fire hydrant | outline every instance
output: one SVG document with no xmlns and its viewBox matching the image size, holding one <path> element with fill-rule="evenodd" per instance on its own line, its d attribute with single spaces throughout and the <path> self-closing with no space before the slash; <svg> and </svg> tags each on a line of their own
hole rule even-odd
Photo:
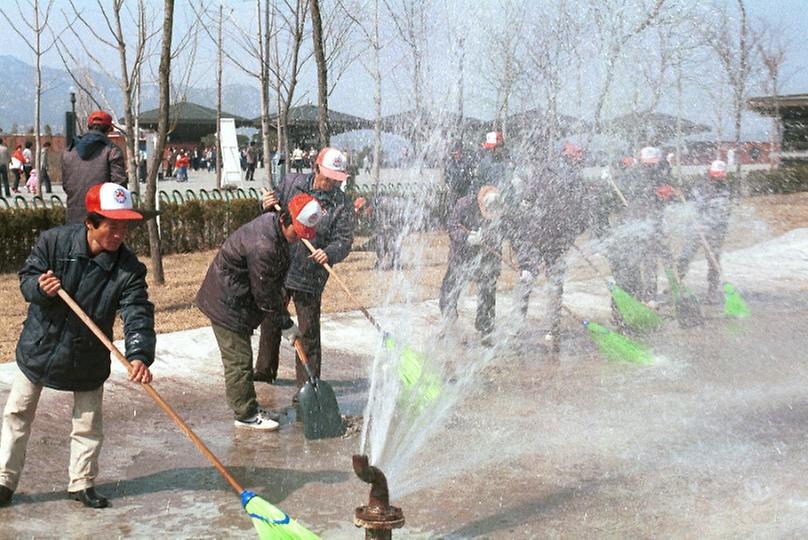
<svg viewBox="0 0 808 540">
<path fill-rule="evenodd" d="M 354 523 L 356 527 L 365 528 L 365 540 L 392 540 L 392 530 L 403 526 L 405 521 L 402 509 L 389 504 L 389 494 L 386 477 L 382 471 L 376 467 L 370 466 L 367 455 L 354 455 L 352 460 L 355 473 L 363 481 L 372 485 L 367 505 L 356 508 L 354 516 Z"/>
</svg>

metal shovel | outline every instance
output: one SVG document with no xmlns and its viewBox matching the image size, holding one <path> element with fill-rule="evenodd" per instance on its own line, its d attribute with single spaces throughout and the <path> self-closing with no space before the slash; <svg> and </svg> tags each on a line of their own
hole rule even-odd
<svg viewBox="0 0 808 540">
<path fill-rule="evenodd" d="M 307 357 L 299 340 L 295 340 L 294 345 L 301 363 L 304 367 L 308 376 L 308 380 L 299 392 L 299 409 L 304 427 L 304 436 L 308 439 L 317 439 L 339 437 L 345 433 L 345 427 L 339 409 L 335 393 L 330 385 L 314 376 L 309 366 Z"/>
</svg>

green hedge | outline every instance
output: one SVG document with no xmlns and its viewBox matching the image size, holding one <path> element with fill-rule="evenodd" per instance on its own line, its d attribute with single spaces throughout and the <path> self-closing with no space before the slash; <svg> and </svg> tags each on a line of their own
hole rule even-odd
<svg viewBox="0 0 808 540">
<path fill-rule="evenodd" d="M 255 198 L 227 200 L 189 200 L 181 204 L 161 202 L 161 250 L 163 254 L 192 252 L 218 248 L 230 234 L 243 224 L 249 222 L 260 214 L 259 203 Z M 0 257 L 0 273 L 17 272 L 29 254 L 41 232 L 65 222 L 65 208 L 56 206 L 51 208 L 8 209 L 0 211 Z M 125 243 L 139 255 L 149 255 L 148 230 L 145 223 L 132 226 Z"/>
</svg>

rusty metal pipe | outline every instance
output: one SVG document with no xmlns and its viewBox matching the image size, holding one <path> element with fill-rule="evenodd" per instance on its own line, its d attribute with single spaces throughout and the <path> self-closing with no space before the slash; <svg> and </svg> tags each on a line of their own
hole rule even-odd
<svg viewBox="0 0 808 540">
<path fill-rule="evenodd" d="M 389 492 L 386 478 L 383 472 L 375 466 L 370 466 L 367 455 L 354 455 L 352 459 L 355 473 L 362 481 L 371 484 L 371 489 L 367 505 L 356 508 L 354 518 L 355 526 L 364 528 L 366 532 L 365 536 L 366 540 L 390 540 L 392 536 L 392 529 L 403 527 L 405 521 L 402 509 L 389 505 Z"/>
</svg>

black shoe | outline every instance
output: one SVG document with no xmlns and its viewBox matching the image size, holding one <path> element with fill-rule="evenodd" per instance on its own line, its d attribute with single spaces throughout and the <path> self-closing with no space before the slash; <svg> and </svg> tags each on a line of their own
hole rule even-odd
<svg viewBox="0 0 808 540">
<path fill-rule="evenodd" d="M 9 488 L 3 485 L 0 485 L 0 507 L 9 505 L 11 501 L 12 496 L 14 492 Z"/>
<path fill-rule="evenodd" d="M 91 487 L 84 490 L 73 492 L 68 492 L 69 499 L 79 501 L 86 507 L 99 509 L 106 508 L 109 504 L 108 499 L 98 494 L 93 487 Z"/>
</svg>

